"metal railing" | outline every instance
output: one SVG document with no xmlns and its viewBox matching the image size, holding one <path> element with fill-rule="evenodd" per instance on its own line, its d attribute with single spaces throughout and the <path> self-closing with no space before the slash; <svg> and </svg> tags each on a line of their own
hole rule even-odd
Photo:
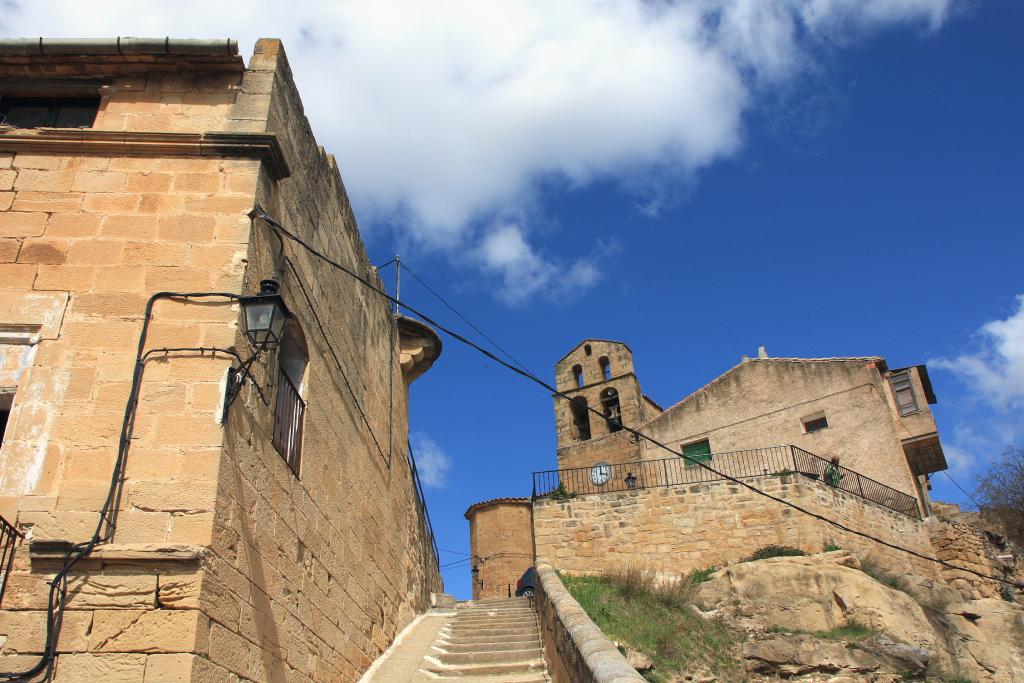
<svg viewBox="0 0 1024 683">
<path fill-rule="evenodd" d="M 408 443 L 408 461 L 414 485 L 414 489 L 418 504 L 421 530 L 430 542 L 436 567 L 440 570 L 439 553 L 422 486 L 411 443 Z"/>
<path fill-rule="evenodd" d="M 14 553 L 19 539 L 23 538 L 23 534 L 5 519 L 0 515 L 0 606 L 2 606 L 3 597 L 5 593 L 7 580 L 13 565 Z"/>
<path fill-rule="evenodd" d="M 282 368 L 279 372 L 279 383 L 277 399 L 275 410 L 275 419 L 272 443 L 293 472 L 298 475 L 300 471 L 303 419 L 306 404 L 301 397 L 299 390 Z"/>
<path fill-rule="evenodd" d="M 770 475 L 798 474 L 827 484 L 911 517 L 920 519 L 920 510 L 916 498 L 841 466 L 834 466 L 827 460 L 794 446 L 774 446 L 762 448 L 693 456 L 693 460 L 702 460 L 722 475 L 739 479 Z M 557 499 L 596 493 L 618 492 L 638 489 L 721 481 L 726 479 L 690 460 L 678 457 L 612 464 L 599 468 L 589 467 L 533 472 L 533 497 Z"/>
</svg>

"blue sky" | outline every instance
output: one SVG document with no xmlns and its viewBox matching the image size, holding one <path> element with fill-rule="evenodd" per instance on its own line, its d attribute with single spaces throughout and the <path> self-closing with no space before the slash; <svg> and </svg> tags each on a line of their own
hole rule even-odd
<svg viewBox="0 0 1024 683">
<path fill-rule="evenodd" d="M 934 407 L 954 477 L 966 487 L 992 457 L 1024 439 L 1024 188 L 1024 11 L 1015 0 L 697 0 L 676 3 L 570 0 L 558 3 L 362 3 L 253 0 L 245 17 L 229 2 L 153 3 L 144 14 L 128 0 L 84 4 L 62 0 L 0 0 L 0 35 L 238 37 L 245 55 L 258 35 L 283 37 L 315 133 L 337 157 L 371 253 L 378 264 L 400 252 L 411 268 L 529 368 L 550 380 L 554 362 L 585 336 L 628 342 L 645 392 L 664 404 L 672 403 L 764 345 L 776 356 L 884 355 L 893 367 L 928 362 L 939 403 Z M 429 484 L 427 494 L 443 561 L 455 562 L 469 550 L 465 508 L 482 499 L 530 494 L 530 471 L 555 468 L 552 397 L 447 339 L 443 357 L 412 389 L 411 422 Z M 469 330 L 411 278 L 403 277 L 402 297 L 459 330 Z M 449 592 L 468 598 L 470 573 L 464 565 L 444 572 Z M 939 474 L 933 496 L 959 502 L 963 496 Z"/>
</svg>

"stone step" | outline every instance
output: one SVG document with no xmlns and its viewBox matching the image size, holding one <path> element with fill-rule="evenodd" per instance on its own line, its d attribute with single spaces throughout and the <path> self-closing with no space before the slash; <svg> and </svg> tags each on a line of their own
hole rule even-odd
<svg viewBox="0 0 1024 683">
<path fill-rule="evenodd" d="M 527 638 L 468 642 L 445 642 L 439 641 L 435 646 L 451 653 L 462 652 L 488 651 L 506 649 L 517 649 L 529 647 L 541 647 L 541 641 L 539 635 Z"/>
<path fill-rule="evenodd" d="M 441 633 L 452 639 L 459 639 L 465 637 L 472 638 L 478 636 L 489 636 L 498 638 L 502 638 L 512 636 L 518 636 L 533 635 L 538 633 L 538 628 L 536 624 L 529 626 L 503 627 L 493 628 L 450 629 Z"/>
<path fill-rule="evenodd" d="M 527 615 L 529 616 L 476 619 L 454 618 L 449 622 L 449 626 L 453 628 L 501 627 L 524 626 L 534 625 L 538 622 L 537 615 Z"/>
<path fill-rule="evenodd" d="M 436 652 L 430 655 L 445 665 L 469 665 L 495 663 L 515 663 L 539 659 L 542 655 L 540 647 L 534 647 L 525 649 L 509 649 L 493 651 L 482 651 L 458 653 Z"/>
<path fill-rule="evenodd" d="M 420 671 L 411 679 L 409 683 L 455 682 L 460 683 L 550 683 L 551 680 L 545 672 L 536 672 L 519 674 L 505 673 L 493 675 L 478 675 L 448 676 Z"/>
<path fill-rule="evenodd" d="M 509 607 L 505 608 L 487 608 L 465 609 L 457 609 L 455 614 L 462 615 L 481 615 L 504 614 L 529 613 L 536 613 L 536 610 L 530 607 Z"/>
<path fill-rule="evenodd" d="M 451 666 L 445 665 L 431 656 L 424 657 L 426 664 L 421 670 L 449 677 L 458 677 L 461 681 L 463 676 L 500 676 L 504 674 L 543 673 L 547 670 L 544 661 L 539 658 L 520 662 L 508 663 L 467 664 Z M 503 677 L 497 679 L 503 681 L 508 680 Z"/>
<path fill-rule="evenodd" d="M 471 601 L 465 601 L 458 604 L 461 605 L 475 606 L 497 604 L 530 604 L 530 598 L 520 597 L 514 597 L 512 598 L 495 598 Z"/>
</svg>

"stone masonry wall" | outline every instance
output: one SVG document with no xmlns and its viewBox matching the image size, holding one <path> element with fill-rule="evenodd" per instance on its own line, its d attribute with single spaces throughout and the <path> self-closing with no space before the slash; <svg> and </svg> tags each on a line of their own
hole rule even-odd
<svg viewBox="0 0 1024 683">
<path fill-rule="evenodd" d="M 274 411 L 251 393 L 233 409 L 227 428 L 227 446 L 220 464 L 213 542 L 200 600 L 201 611 L 210 619 L 209 655 L 202 663 L 224 681 L 355 681 L 413 617 L 429 607 L 430 593 L 441 591 L 441 582 L 430 545 L 423 533 L 407 459 L 407 391 L 397 359 L 398 338 L 387 302 L 290 242 L 284 245 L 283 260 L 278 259 L 279 246 L 265 225 L 257 224 L 248 257 L 246 288 L 277 272 L 284 298 L 304 333 L 309 359 L 301 471 L 294 475 L 271 444 Z M 264 174 L 257 189 L 257 202 L 291 231 L 380 286 L 368 260 L 335 161 L 316 146 L 279 41 L 260 40 L 242 86 L 246 116 L 238 125 L 254 128 L 261 118 L 267 131 L 277 133 L 293 176 L 277 184 Z M 267 356 L 256 370 L 263 383 L 276 384 L 275 358 Z"/>
<path fill-rule="evenodd" d="M 533 563 L 532 520 L 532 506 L 529 498 L 516 501 L 498 501 L 473 507 L 467 513 L 470 523 L 471 552 L 473 563 L 479 570 L 473 582 L 473 599 L 504 598 L 515 593 L 517 581 Z"/>
<path fill-rule="evenodd" d="M 850 534 L 726 481 L 670 487 L 659 487 L 619 493 L 585 495 L 562 501 L 538 498 L 534 505 L 534 530 L 538 562 L 547 561 L 561 571 L 580 574 L 609 573 L 632 563 L 644 564 L 659 572 L 678 574 L 713 565 L 719 567 L 750 555 L 757 548 L 771 544 L 794 546 L 809 552 L 819 552 L 830 541 L 863 557 L 870 557 L 880 566 L 894 572 L 938 576 L 935 565 Z M 862 530 L 929 556 L 932 550 L 924 523 L 825 485 L 793 475 L 751 478 L 750 484 L 855 529 Z"/>
<path fill-rule="evenodd" d="M 0 290 L 0 327 L 28 331 L 26 362 L 16 378 L 14 408 L 0 455 L 0 507 L 30 538 L 18 551 L 0 617 L 3 671 L 20 669 L 37 662 L 42 643 L 47 586 L 60 557 L 34 551 L 40 539 L 87 540 L 92 534 L 110 481 L 146 303 L 152 293 L 165 290 L 241 292 L 250 225 L 244 214 L 252 206 L 260 161 L 184 155 L 5 151 L 4 135 L 0 133 Z M 222 437 L 218 413 L 229 356 L 181 354 L 147 364 L 129 458 L 114 545 L 74 570 L 55 671 L 55 681 L 110 680 L 171 680 L 191 666 L 187 653 L 208 648 L 209 619 L 198 609 L 202 546 L 210 542 Z M 97 126 L 131 131 L 154 127 L 191 132 L 226 128 L 226 107 L 209 103 L 234 100 L 241 69 L 197 75 L 120 76 L 105 90 Z M 155 307 L 147 347 L 236 345 L 238 307 L 224 302 L 202 304 L 162 300 Z M 147 552 L 169 544 L 181 552 Z"/>
<path fill-rule="evenodd" d="M 1019 557 L 1008 548 L 1000 548 L 995 543 L 996 536 L 976 527 L 940 515 L 928 518 L 927 523 L 932 545 L 937 558 L 991 576 L 1002 577 L 1008 580 L 1020 582 L 1024 579 L 1024 568 Z M 942 574 L 948 584 L 962 593 L 965 600 L 1000 597 L 1006 584 L 942 566 Z M 999 560 L 999 554 L 1009 555 L 1013 559 Z"/>
</svg>

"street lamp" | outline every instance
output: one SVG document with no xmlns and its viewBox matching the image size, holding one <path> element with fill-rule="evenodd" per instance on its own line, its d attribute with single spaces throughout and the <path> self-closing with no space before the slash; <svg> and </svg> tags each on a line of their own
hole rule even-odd
<svg viewBox="0 0 1024 683">
<path fill-rule="evenodd" d="M 637 484 L 637 479 L 632 472 L 629 472 L 625 479 L 626 484 L 628 489 L 635 489 Z"/>
<path fill-rule="evenodd" d="M 281 342 L 285 324 L 290 315 L 282 297 L 278 294 L 279 286 L 275 280 L 268 279 L 260 282 L 260 294 L 239 299 L 243 312 L 244 332 L 250 341 L 257 349 L 276 346 Z"/>
</svg>

